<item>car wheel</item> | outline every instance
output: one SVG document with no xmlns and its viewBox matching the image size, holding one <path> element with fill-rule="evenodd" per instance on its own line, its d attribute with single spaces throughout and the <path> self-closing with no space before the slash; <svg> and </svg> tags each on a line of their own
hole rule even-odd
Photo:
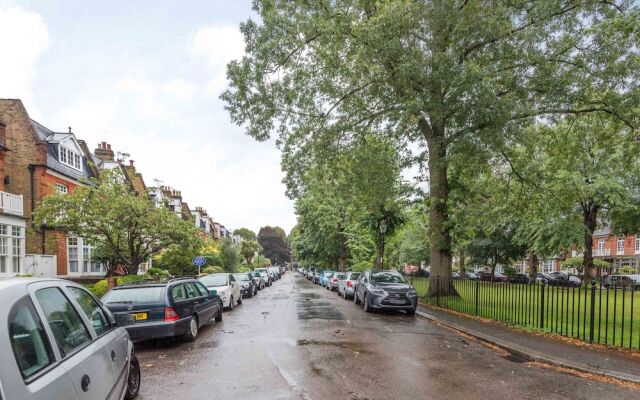
<svg viewBox="0 0 640 400">
<path fill-rule="evenodd" d="M 360 304 L 360 300 L 359 300 L 357 292 L 354 292 L 354 304 L 358 305 Z"/>
<path fill-rule="evenodd" d="M 238 299 L 238 305 L 241 305 L 243 300 L 242 299 L 242 295 L 240 295 Z"/>
<path fill-rule="evenodd" d="M 413 308 L 408 310 L 406 310 L 406 314 L 409 316 L 413 316 L 414 315 L 416 311 L 416 307 Z"/>
<path fill-rule="evenodd" d="M 232 295 L 230 298 L 229 310 L 233 310 L 233 309 L 235 305 L 235 303 Z"/>
<path fill-rule="evenodd" d="M 220 305 L 219 310 L 215 318 L 216 323 L 217 322 L 221 322 L 223 318 L 223 306 L 221 302 Z"/>
<path fill-rule="evenodd" d="M 184 336 L 184 340 L 188 342 L 191 342 L 195 340 L 198 334 L 198 320 L 196 315 L 194 314 L 191 319 L 189 326 L 189 330 L 187 332 Z"/>
<path fill-rule="evenodd" d="M 364 306 L 364 311 L 369 313 L 371 310 L 369 306 L 369 299 L 367 294 L 365 294 L 363 301 Z"/>
<path fill-rule="evenodd" d="M 125 395 L 125 399 L 129 400 L 137 398 L 139 392 L 141 379 L 141 375 L 139 363 L 137 357 L 134 355 L 132 355 L 129 368 L 129 374 L 127 380 L 127 387 Z"/>
</svg>

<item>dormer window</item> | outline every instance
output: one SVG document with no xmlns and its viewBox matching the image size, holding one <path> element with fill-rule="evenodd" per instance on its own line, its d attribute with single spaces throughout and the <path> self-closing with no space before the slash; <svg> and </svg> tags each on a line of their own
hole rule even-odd
<svg viewBox="0 0 640 400">
<path fill-rule="evenodd" d="M 81 160 L 81 156 L 77 153 L 63 146 L 60 146 L 59 149 L 60 162 L 73 168 L 81 171 L 82 169 Z"/>
</svg>

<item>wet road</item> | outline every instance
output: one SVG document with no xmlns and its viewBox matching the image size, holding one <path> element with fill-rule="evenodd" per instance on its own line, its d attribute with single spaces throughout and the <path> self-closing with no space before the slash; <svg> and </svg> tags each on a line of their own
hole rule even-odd
<svg viewBox="0 0 640 400">
<path fill-rule="evenodd" d="M 225 312 L 223 322 L 203 328 L 195 343 L 168 342 L 137 345 L 136 350 L 143 369 L 141 399 L 347 399 L 355 400 L 376 399 L 621 399 L 640 398 L 640 391 L 539 368 L 518 361 L 433 324 L 419 317 L 382 313 L 368 314 L 357 306 L 289 271 L 281 280 L 230 312 Z"/>
</svg>

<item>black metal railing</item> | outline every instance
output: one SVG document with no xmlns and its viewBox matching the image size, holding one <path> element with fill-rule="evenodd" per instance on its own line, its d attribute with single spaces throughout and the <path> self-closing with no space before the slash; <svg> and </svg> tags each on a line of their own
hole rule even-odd
<svg viewBox="0 0 640 400">
<path fill-rule="evenodd" d="M 429 278 L 410 277 L 411 283 L 418 291 L 422 302 L 468 314 L 540 331 L 552 333 L 589 342 L 640 350 L 640 291 L 638 287 L 626 286 L 606 288 L 595 282 L 578 286 L 557 286 L 546 284 L 526 284 L 469 280 L 450 280 L 458 295 L 428 297 Z M 443 287 L 449 280 L 434 276 L 433 284 Z"/>
</svg>

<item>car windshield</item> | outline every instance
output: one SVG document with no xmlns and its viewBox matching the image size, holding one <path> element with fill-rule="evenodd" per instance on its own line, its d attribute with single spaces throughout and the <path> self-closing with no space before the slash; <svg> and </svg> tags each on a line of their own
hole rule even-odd
<svg viewBox="0 0 640 400">
<path fill-rule="evenodd" d="M 336 273 L 334 277 L 340 280 L 346 279 L 346 274 L 342 273 Z"/>
<path fill-rule="evenodd" d="M 116 289 L 109 292 L 102 298 L 102 302 L 106 304 L 113 303 L 158 303 L 163 301 L 163 296 L 166 288 L 162 286 L 150 286 L 148 287 L 135 287 L 123 289 Z"/>
<path fill-rule="evenodd" d="M 226 286 L 228 283 L 228 276 L 226 275 L 208 275 L 201 278 L 200 279 L 200 280 L 204 285 L 209 287 L 212 286 Z"/>
<path fill-rule="evenodd" d="M 268 270 L 264 268 L 260 268 L 262 269 L 255 269 L 254 271 L 262 273 L 262 272 L 266 273 Z"/>
<path fill-rule="evenodd" d="M 259 272 L 253 272 L 252 276 L 253 275 L 255 277 L 260 277 L 261 275 L 261 273 Z"/>
<path fill-rule="evenodd" d="M 377 272 L 372 274 L 371 278 L 372 282 L 385 283 L 405 283 L 407 282 L 404 277 L 397 273 L 391 272 Z"/>
<path fill-rule="evenodd" d="M 234 274 L 235 279 L 239 281 L 250 281 L 250 279 L 248 275 L 246 274 Z"/>
<path fill-rule="evenodd" d="M 325 276 L 329 276 L 335 272 L 331 271 L 325 271 L 324 274 Z"/>
</svg>

